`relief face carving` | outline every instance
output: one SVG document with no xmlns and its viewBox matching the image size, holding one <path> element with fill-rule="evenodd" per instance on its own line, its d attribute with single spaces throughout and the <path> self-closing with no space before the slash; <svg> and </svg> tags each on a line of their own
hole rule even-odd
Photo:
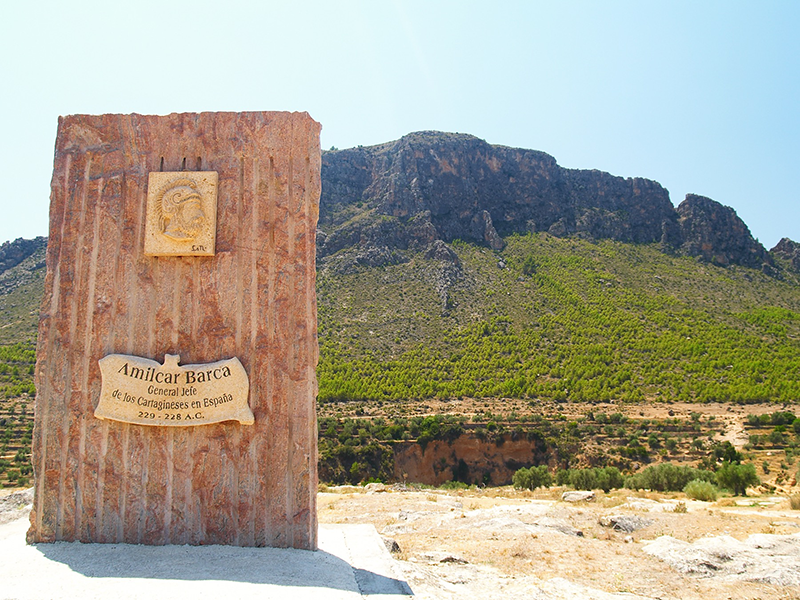
<svg viewBox="0 0 800 600">
<path fill-rule="evenodd" d="M 147 206 L 147 216 L 145 236 L 145 254 L 152 256 L 214 256 L 216 225 L 217 172 L 151 172 L 149 176 Z"/>
</svg>

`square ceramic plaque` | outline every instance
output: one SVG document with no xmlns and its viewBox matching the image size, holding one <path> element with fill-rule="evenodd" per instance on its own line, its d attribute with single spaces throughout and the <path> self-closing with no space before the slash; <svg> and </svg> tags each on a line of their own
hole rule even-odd
<svg viewBox="0 0 800 600">
<path fill-rule="evenodd" d="M 149 172 L 144 252 L 147 256 L 213 256 L 215 251 L 218 173 L 213 171 L 201 172 L 182 172 Z"/>
</svg>

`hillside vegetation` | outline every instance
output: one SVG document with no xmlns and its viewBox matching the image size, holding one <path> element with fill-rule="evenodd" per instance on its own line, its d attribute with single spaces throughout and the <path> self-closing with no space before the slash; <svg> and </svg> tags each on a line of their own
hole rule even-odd
<svg viewBox="0 0 800 600">
<path fill-rule="evenodd" d="M 397 479 L 397 450 L 414 443 L 445 454 L 423 478 L 495 484 L 510 480 L 512 470 L 529 464 L 485 465 L 434 444 L 479 444 L 499 446 L 528 440 L 531 461 L 557 470 L 582 466 L 615 467 L 630 475 L 653 461 L 668 460 L 713 467 L 731 426 L 727 419 L 699 418 L 699 413 L 654 416 L 638 412 L 623 416 L 621 402 L 642 407 L 649 402 L 766 402 L 797 405 L 800 393 L 800 285 L 792 270 L 783 270 L 782 280 L 742 266 L 721 267 L 665 253 L 658 245 L 637 245 L 608 240 L 596 242 L 539 233 L 508 236 L 502 252 L 459 240 L 417 252 L 407 250 L 398 264 L 369 267 L 352 260 L 352 249 L 321 259 L 318 270 L 320 445 L 320 477 L 329 482 Z M 0 486 L 25 485 L 30 473 L 34 348 L 33 344 L 44 270 L 39 255 L 4 272 L 5 293 L 0 293 L 0 309 L 4 317 L 0 350 Z M 744 433 L 748 450 L 767 460 L 775 484 L 794 481 L 797 426 L 753 421 Z"/>
<path fill-rule="evenodd" d="M 403 399 L 474 397 L 503 397 L 563 401 L 606 401 L 791 402 L 800 398 L 800 284 L 790 271 L 779 280 L 742 266 L 723 268 L 663 253 L 657 245 L 636 245 L 613 241 L 593 242 L 539 233 L 508 237 L 503 252 L 455 240 L 451 245 L 458 257 L 454 263 L 414 253 L 405 263 L 338 272 L 334 255 L 317 273 L 321 356 L 319 372 L 320 402 L 347 400 L 392 401 Z"/>
</svg>

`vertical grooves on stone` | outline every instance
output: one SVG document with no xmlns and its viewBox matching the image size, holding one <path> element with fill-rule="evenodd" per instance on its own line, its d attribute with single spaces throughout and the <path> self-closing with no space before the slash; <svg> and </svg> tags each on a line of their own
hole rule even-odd
<svg viewBox="0 0 800 600">
<path fill-rule="evenodd" d="M 254 351 L 256 343 L 256 331 L 258 327 L 258 290 L 257 271 L 258 247 L 261 242 L 257 235 L 257 214 L 259 175 L 259 160 L 257 155 L 250 162 L 242 161 L 242 220 L 240 231 L 247 232 L 246 247 L 240 255 L 241 261 L 248 260 L 242 270 L 247 276 L 247 285 L 240 288 L 239 296 L 244 304 L 245 296 L 247 290 L 247 329 L 250 333 L 249 339 L 237 344 L 237 351 L 246 357 L 246 363 L 250 384 L 250 404 L 256 419 L 264 419 L 264 395 L 258 395 L 258 387 L 253 384 L 257 375 L 256 370 L 260 368 Z M 248 543 L 255 546 L 264 545 L 264 528 L 259 507 L 266 504 L 267 489 L 258 485 L 264 481 L 260 476 L 257 458 L 261 438 L 249 427 L 247 432 L 249 459 L 249 469 L 251 481 L 249 491 L 249 518 L 247 519 Z M 249 180 L 247 180 L 246 164 L 250 165 Z"/>
<path fill-rule="evenodd" d="M 246 518 L 251 496 L 249 485 L 242 486 L 243 480 L 249 484 L 243 448 L 249 440 L 247 434 L 243 435 L 239 425 L 235 425 L 233 445 L 235 460 L 231 461 L 232 474 L 234 479 L 233 496 L 233 518 L 235 525 L 235 538 L 233 543 L 238 546 L 242 545 L 243 539 L 247 537 L 244 518 Z M 233 347 L 230 351 L 230 355 L 240 355 L 243 318 L 243 299 L 242 248 L 237 248 L 237 259 L 234 265 L 231 261 L 231 267 L 235 272 L 236 286 L 234 290 L 236 311 L 234 318 L 234 326 Z M 242 220 L 244 171 L 244 158 L 240 156 L 235 203 L 230 212 L 230 221 L 235 220 L 237 227 L 236 231 L 241 231 Z M 226 233 L 233 238 L 236 234 L 226 229 Z"/>
<path fill-rule="evenodd" d="M 191 542 L 193 517 L 191 509 L 191 456 L 189 452 L 189 441 L 192 433 L 181 428 L 175 429 L 170 428 L 169 433 L 165 432 L 169 449 L 169 489 L 164 503 L 165 543 L 183 544 Z M 163 335 L 156 340 L 150 355 L 165 361 L 164 355 L 177 353 L 181 351 L 179 339 L 179 324 L 181 319 L 182 289 L 180 284 L 183 264 L 178 260 L 165 260 L 159 266 L 169 273 L 165 281 L 173 281 L 173 285 L 163 285 L 159 299 L 159 308 L 169 315 L 171 330 L 169 336 Z M 189 356 L 181 356 L 181 363 L 185 364 Z"/>
<path fill-rule="evenodd" d="M 244 276 L 242 263 L 244 258 L 248 252 L 252 252 L 253 243 L 252 230 L 251 230 L 245 244 L 233 244 L 237 251 L 236 274 L 237 289 L 236 300 L 235 329 L 235 344 L 237 351 L 242 347 L 242 336 L 244 313 L 243 315 Z M 238 186 L 236 197 L 236 215 L 237 225 L 236 232 L 245 232 L 244 213 L 244 204 L 245 166 L 244 157 L 242 156 L 239 161 Z"/>
<path fill-rule="evenodd" d="M 127 324 L 135 320 L 134 326 L 122 327 L 116 332 L 115 320 L 109 319 L 107 311 L 95 307 L 93 329 L 97 330 L 93 352 L 95 361 L 109 351 L 120 352 L 127 347 L 133 351 L 140 350 L 142 330 L 141 315 L 147 313 L 147 306 L 142 306 L 142 295 L 138 283 L 135 247 L 142 240 L 140 227 L 143 221 L 142 201 L 145 196 L 135 177 L 125 177 L 126 169 L 131 167 L 133 158 L 128 150 L 135 145 L 131 116 L 109 122 L 118 130 L 119 147 L 103 155 L 103 173 L 112 175 L 103 194 L 103 205 L 120 205 L 122 224 L 110 217 L 106 229 L 108 244 L 103 246 L 106 261 L 120 266 L 113 271 L 116 277 L 125 274 L 121 280 L 129 303 L 121 308 L 126 311 Z M 129 502 L 127 483 L 130 464 L 128 451 L 130 444 L 130 426 L 119 422 L 90 420 L 93 439 L 99 438 L 98 479 L 99 498 L 97 539 L 107 542 L 117 542 L 125 528 L 125 518 Z M 95 399 L 99 398 L 100 387 L 99 366 L 94 362 L 92 366 L 94 374 L 90 395 Z M 109 298 L 119 295 L 118 280 L 114 280 L 113 287 L 105 289 Z M 120 254 L 122 247 L 127 252 Z"/>
<path fill-rule="evenodd" d="M 166 465 L 167 475 L 165 489 L 165 501 L 163 507 L 164 515 L 163 519 L 164 523 L 162 531 L 164 545 L 170 543 L 172 536 L 171 528 L 172 514 L 173 478 L 174 470 L 174 429 L 168 427 L 165 432 L 166 442 Z"/>
<path fill-rule="evenodd" d="M 105 458 L 108 452 L 108 423 L 104 423 L 100 430 L 100 456 L 103 457 L 101 469 L 98 474 L 98 503 L 96 509 L 96 528 L 95 539 L 102 542 L 107 541 L 104 535 L 105 503 L 104 499 L 105 491 Z"/>
<path fill-rule="evenodd" d="M 105 422 L 98 423 L 93 417 L 92 385 L 89 379 L 96 364 L 89 363 L 87 367 L 87 380 L 84 388 L 84 400 L 85 412 L 83 413 L 88 439 L 92 441 L 91 448 L 93 456 L 85 472 L 94 471 L 91 475 L 85 478 L 86 497 L 92 501 L 83 507 L 83 517 L 87 524 L 86 538 L 105 541 L 109 537 L 113 538 L 113 534 L 108 535 L 104 527 L 106 509 L 103 497 L 105 474 L 104 462 L 107 454 L 109 424 Z M 92 357 L 91 348 L 94 344 L 95 314 L 95 302 L 86 302 L 84 310 L 87 316 L 87 338 L 93 342 L 85 350 L 87 357 Z M 96 210 L 100 210 L 107 198 L 103 178 L 101 178 L 96 201 Z M 101 172 L 106 173 L 106 155 L 101 164 Z M 111 515 L 116 518 L 118 511 L 112 506 Z M 93 260 L 95 272 L 98 264 L 99 255 L 97 260 Z M 98 430 L 100 439 L 99 448 L 97 442 Z"/>
<path fill-rule="evenodd" d="M 144 450 L 143 455 L 140 486 L 143 493 L 141 502 L 142 509 L 137 519 L 137 543 L 146 543 L 146 522 L 148 507 L 148 501 L 146 493 L 147 487 L 147 467 L 150 456 L 150 445 L 145 443 L 143 446 Z"/>
<path fill-rule="evenodd" d="M 278 327 L 276 319 L 276 306 L 279 301 L 277 296 L 276 271 L 274 256 L 277 250 L 278 206 L 282 186 L 276 175 L 275 157 L 270 154 L 268 168 L 266 201 L 268 208 L 268 236 L 266 248 L 267 260 L 267 321 L 262 324 L 265 328 L 265 336 L 268 346 L 276 348 L 274 357 L 280 354 L 275 334 Z M 266 454 L 270 459 L 267 463 L 266 484 L 268 489 L 279 489 L 278 484 L 278 474 L 282 472 L 281 458 L 273 440 L 282 436 L 285 416 L 280 406 L 283 389 L 279 382 L 280 370 L 273 360 L 268 360 L 265 397 L 267 425 L 274 431 L 275 435 L 265 439 Z M 281 538 L 280 524 L 284 515 L 278 493 L 267 497 L 266 541 L 267 545 L 282 546 L 286 543 Z"/>
<path fill-rule="evenodd" d="M 148 298 L 140 290 L 137 266 L 146 260 L 154 271 L 160 267 L 156 260 L 142 257 L 140 253 L 143 246 L 143 224 L 145 219 L 147 184 L 146 178 L 140 180 L 135 197 L 130 194 L 125 195 L 125 214 L 133 213 L 133 218 L 125 220 L 131 235 L 125 236 L 122 245 L 130 254 L 120 256 L 120 262 L 124 264 L 124 280 L 120 282 L 130 299 L 130 303 L 126 307 L 125 320 L 127 328 L 125 340 L 116 342 L 115 352 L 122 352 L 123 346 L 128 354 L 144 353 L 149 337 L 144 326 L 147 320 L 141 318 L 142 313 L 146 314 L 149 307 Z M 146 541 L 147 527 L 147 518 L 150 507 L 148 489 L 149 481 L 148 474 L 151 440 L 150 432 L 141 427 L 134 427 L 129 438 L 130 467 L 128 481 L 134 485 L 129 494 L 131 514 L 135 516 L 135 543 L 142 543 Z M 142 165 L 142 172 L 146 173 L 151 165 Z M 129 518 L 128 523 L 131 528 L 134 523 Z"/>
<path fill-rule="evenodd" d="M 74 437 L 70 435 L 71 418 L 70 413 L 76 412 L 76 403 L 80 403 L 80 392 L 74 380 L 75 372 L 71 362 L 67 362 L 65 401 L 68 413 L 62 415 L 60 443 L 60 467 L 56 532 L 57 539 L 74 539 L 75 529 L 75 485 L 73 470 L 67 468 L 70 455 L 69 442 Z M 81 301 L 81 275 L 84 260 L 83 245 L 84 239 L 86 206 L 93 155 L 89 154 L 85 165 L 82 183 L 79 193 L 80 203 L 77 212 L 79 220 L 77 238 L 72 255 L 73 265 L 71 289 L 73 299 L 69 314 L 68 345 L 71 353 L 79 354 L 74 352 Z M 73 502 L 67 502 L 68 496 L 72 496 Z M 67 509 L 71 509 L 71 514 L 66 514 Z"/>
<path fill-rule="evenodd" d="M 272 207 L 271 188 L 272 158 L 268 159 L 268 175 L 262 190 L 261 173 L 262 166 L 256 156 L 253 161 L 253 196 L 251 220 L 251 272 L 250 324 L 251 336 L 250 345 L 251 367 L 250 373 L 253 405 L 258 407 L 258 417 L 270 424 L 271 374 L 270 364 L 266 365 L 266 378 L 262 370 L 265 366 L 258 360 L 257 343 L 260 334 L 268 345 L 270 341 L 268 330 L 271 322 L 270 314 L 271 296 L 267 293 L 266 319 L 260 318 L 258 313 L 261 283 L 259 279 L 259 264 L 265 248 L 269 256 L 270 241 L 269 236 L 259 241 L 259 221 L 259 207 L 265 203 L 267 207 L 267 217 L 268 227 L 272 227 Z M 258 506 L 263 511 L 263 515 L 256 511 L 256 515 L 263 516 L 256 534 L 256 545 L 262 546 L 269 543 L 271 529 L 269 520 L 270 500 L 270 474 L 269 461 L 262 459 L 270 454 L 270 440 L 259 434 L 256 442 L 262 458 L 257 470 L 257 479 L 262 485 Z M 271 290 L 271 272 L 267 267 L 267 289 Z M 253 385 L 256 378 L 262 383 L 266 381 L 265 385 Z"/>
<path fill-rule="evenodd" d="M 296 212 L 294 204 L 295 174 L 294 166 L 296 142 L 294 138 L 294 126 L 290 127 L 290 137 L 292 150 L 288 158 L 288 179 L 287 212 L 288 221 L 287 234 L 287 250 L 289 267 L 292 271 L 288 280 L 294 284 L 296 280 L 296 271 L 299 267 L 296 256 L 295 223 Z M 286 520 L 293 525 L 295 518 L 295 480 L 299 474 L 295 470 L 294 457 L 295 453 L 294 444 L 294 428 L 298 410 L 292 410 L 287 408 L 286 414 L 287 420 L 287 448 L 285 476 L 286 500 Z M 297 406 L 295 401 L 296 385 L 295 373 L 298 349 L 301 352 L 306 341 L 303 337 L 295 338 L 297 332 L 295 326 L 297 306 L 288 312 L 287 330 L 292 332 L 291 337 L 296 339 L 288 349 L 288 369 L 289 373 L 288 388 L 288 396 L 292 406 Z M 287 527 L 289 536 L 287 540 L 287 545 L 294 546 L 295 527 Z M 297 295 L 292 293 L 292 301 L 295 305 L 299 299 Z M 298 291 L 293 288 L 292 292 Z"/>
<path fill-rule="evenodd" d="M 193 541 L 197 543 L 207 543 L 207 528 L 204 522 L 204 518 L 208 513 L 208 483 L 205 478 L 206 463 L 209 457 L 207 437 L 211 435 L 207 433 L 205 444 L 201 442 L 201 455 L 188 454 L 189 460 L 188 468 L 191 473 L 190 477 L 192 484 L 192 496 L 196 494 L 200 497 L 199 514 L 193 510 L 190 529 L 193 533 Z M 206 350 L 203 337 L 198 337 L 200 333 L 197 320 L 197 304 L 203 301 L 197 294 L 197 281 L 198 268 L 197 261 L 192 261 L 191 267 L 187 268 L 186 264 L 182 265 L 182 272 L 190 271 L 192 275 L 191 279 L 186 283 L 188 292 L 186 296 L 192 300 L 188 308 L 189 317 L 188 321 L 190 341 L 194 341 L 199 348 L 194 349 L 204 354 Z M 193 354 L 190 360 L 185 360 L 183 364 L 194 363 L 205 356 L 198 357 Z M 193 440 L 194 432 L 189 432 L 188 437 Z M 209 428 L 218 426 L 212 424 Z M 193 444 L 190 450 L 194 450 Z"/>
<path fill-rule="evenodd" d="M 127 522 L 127 508 L 128 480 L 130 464 L 128 451 L 130 440 L 130 424 L 122 424 L 122 450 L 123 454 L 122 459 L 122 471 L 124 479 L 123 489 L 121 490 L 120 507 L 120 517 L 116 533 L 116 540 L 121 541 L 126 539 L 125 532 L 125 525 Z"/>
<path fill-rule="evenodd" d="M 84 356 L 81 389 L 90 391 L 90 373 L 89 354 L 88 350 L 91 346 L 93 330 L 96 287 L 97 281 L 97 266 L 99 247 L 100 206 L 102 198 L 103 182 L 101 178 L 95 203 L 92 239 L 92 248 L 89 267 L 88 296 L 86 304 L 87 312 L 83 343 L 84 349 Z M 86 490 L 85 469 L 85 461 L 79 460 L 77 464 L 77 481 L 78 493 L 76 499 L 76 537 L 84 539 L 83 527 L 84 515 L 83 496 Z M 93 410 L 91 399 L 91 394 L 86 394 L 83 399 L 81 411 L 78 456 L 85 456 L 86 448 L 87 422 L 91 417 Z"/>
<path fill-rule="evenodd" d="M 42 351 L 37 351 L 36 380 L 37 395 L 47 399 L 55 395 L 56 363 L 49 361 L 49 351 L 54 347 L 57 331 L 54 322 L 61 299 L 61 271 L 60 264 L 67 214 L 66 205 L 72 169 L 72 155 L 67 154 L 63 166 L 63 182 L 59 189 L 55 171 L 52 182 L 50 217 L 51 221 L 47 251 L 48 278 L 53 278 L 46 282 L 39 325 L 39 339 L 47 338 Z M 50 402 L 44 402 L 42 406 L 37 404 L 33 445 L 36 467 L 34 504 L 28 542 L 55 541 L 55 531 L 52 516 L 55 511 L 51 485 L 52 475 L 47 468 L 49 455 L 48 449 L 51 420 Z M 63 135 L 63 120 L 59 118 L 59 136 Z M 56 170 L 59 165 L 59 147 L 56 151 Z M 45 510 L 48 518 L 45 523 Z"/>
<path fill-rule="evenodd" d="M 103 270 L 104 281 L 101 285 L 101 294 L 108 305 L 103 311 L 105 331 L 98 334 L 99 354 L 104 355 L 112 352 L 129 351 L 132 347 L 130 328 L 114 327 L 120 312 L 124 307 L 117 302 L 112 301 L 116 290 L 125 289 L 121 285 L 127 285 L 125 272 L 127 267 L 122 258 L 121 252 L 125 232 L 120 230 L 120 225 L 111 214 L 106 213 L 106 221 L 103 225 L 107 235 L 113 231 L 116 235 L 111 236 L 110 252 L 103 257 L 115 267 Z M 119 492 L 120 511 L 115 540 L 132 539 L 126 518 L 130 505 L 136 505 L 129 500 L 132 495 L 136 498 L 135 490 L 131 489 L 132 479 L 131 442 L 131 427 L 127 424 L 119 424 L 122 430 L 122 439 L 120 449 L 122 456 L 120 473 L 123 479 L 122 488 Z M 135 178 L 126 177 L 124 168 L 133 166 L 130 158 L 124 161 L 121 179 L 120 200 L 123 205 L 140 200 L 142 196 L 133 190 L 138 190 Z M 99 423 L 92 421 L 91 429 L 95 432 L 99 431 L 102 438 L 110 425 L 106 421 Z M 95 438 L 92 445 L 96 455 L 96 470 L 101 472 L 100 466 L 103 460 Z M 94 505 L 99 506 L 102 489 L 96 487 Z M 87 541 L 97 539 L 87 530 Z M 99 486 L 98 474 L 94 473 L 94 485 Z"/>
<path fill-rule="evenodd" d="M 236 277 L 236 288 L 235 297 L 236 307 L 234 337 L 235 354 L 239 354 L 242 347 L 242 337 L 244 314 L 244 282 L 243 263 L 247 250 L 252 244 L 252 240 L 248 237 L 244 244 L 234 243 L 233 245 L 236 250 L 236 261 L 235 265 Z M 243 154 L 239 159 L 239 164 L 235 210 L 236 218 L 236 230 L 231 235 L 235 237 L 237 232 L 245 232 L 244 221 L 244 202 L 245 162 Z M 247 517 L 250 516 L 252 521 L 252 513 L 246 510 L 242 513 L 237 506 L 236 527 L 236 545 L 252 545 L 252 536 L 247 525 Z M 237 500 L 237 505 L 248 507 L 252 505 L 253 495 L 250 486 L 251 478 L 248 478 L 248 484 L 242 489 L 241 484 L 236 488 Z M 251 435 L 246 434 L 239 437 L 239 442 L 236 446 L 238 463 L 244 466 L 245 454 L 242 449 L 249 445 Z M 249 361 L 245 369 L 250 366 Z"/>
</svg>

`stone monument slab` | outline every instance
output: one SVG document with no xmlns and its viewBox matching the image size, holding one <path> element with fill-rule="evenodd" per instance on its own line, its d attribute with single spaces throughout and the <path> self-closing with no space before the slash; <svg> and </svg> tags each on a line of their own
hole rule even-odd
<svg viewBox="0 0 800 600">
<path fill-rule="evenodd" d="M 59 118 L 52 185 L 46 280 L 40 319 L 35 380 L 37 389 L 33 451 L 35 493 L 28 540 L 32 542 L 68 541 L 158 544 L 217 544 L 316 548 L 316 360 L 315 236 L 320 188 L 319 124 L 304 113 L 250 112 L 149 115 L 76 115 Z"/>
</svg>

